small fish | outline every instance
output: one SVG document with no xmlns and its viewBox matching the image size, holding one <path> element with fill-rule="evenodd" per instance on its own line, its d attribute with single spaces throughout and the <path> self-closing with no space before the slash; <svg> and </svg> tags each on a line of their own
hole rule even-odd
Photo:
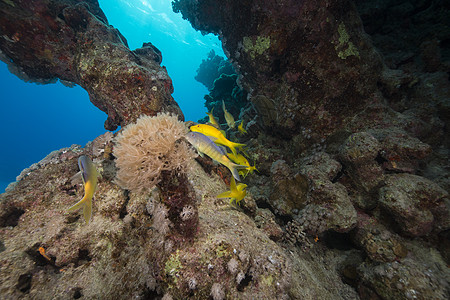
<svg viewBox="0 0 450 300">
<path fill-rule="evenodd" d="M 207 136 L 212 137 L 214 142 L 217 144 L 223 145 L 229 148 L 235 154 L 237 154 L 235 147 L 242 147 L 246 145 L 232 142 L 227 139 L 226 138 L 219 130 L 212 126 L 205 124 L 199 124 L 190 127 L 190 130 L 194 132 L 199 132 Z"/>
<path fill-rule="evenodd" d="M 210 113 L 206 112 L 207 116 L 208 114 L 209 119 L 209 123 L 211 124 L 218 129 L 220 129 L 220 126 L 217 120 L 214 116 L 213 113 L 213 109 L 215 108 L 212 108 Z"/>
<path fill-rule="evenodd" d="M 235 122 L 234 118 L 226 109 L 224 101 L 222 101 L 223 105 L 223 108 L 225 119 L 230 129 L 231 127 L 231 129 L 235 128 Z"/>
<path fill-rule="evenodd" d="M 241 170 L 240 169 L 239 174 L 244 176 L 244 178 L 249 174 L 253 173 L 253 171 L 257 170 L 255 166 L 251 166 L 247 159 L 242 155 L 240 154 L 235 155 L 232 153 L 228 153 L 227 155 L 231 160 L 237 164 L 246 166 L 246 168 L 245 170 Z"/>
<path fill-rule="evenodd" d="M 84 197 L 78 202 L 67 210 L 70 211 L 74 211 L 83 208 L 83 215 L 85 220 L 89 225 L 92 215 L 92 202 L 93 196 L 97 187 L 98 179 L 100 175 L 96 169 L 92 161 L 89 157 L 83 155 L 78 158 L 78 166 L 79 164 L 81 178 L 83 182 L 85 191 Z M 74 176 L 75 178 L 78 174 Z"/>
<path fill-rule="evenodd" d="M 205 135 L 199 132 L 189 132 L 185 137 L 198 151 L 205 154 L 214 160 L 226 166 L 231 172 L 233 176 L 236 180 L 241 181 L 238 173 L 238 169 L 246 168 L 246 166 L 236 164 L 229 160 L 224 150 L 218 146 L 211 140 Z"/>
<path fill-rule="evenodd" d="M 51 261 L 51 258 L 50 257 L 46 255 L 45 250 L 43 247 L 39 247 L 38 252 L 39 250 L 39 252 L 43 257 L 49 261 Z"/>
<path fill-rule="evenodd" d="M 243 120 L 241 120 L 241 122 L 239 126 L 238 127 L 238 131 L 242 134 L 247 134 L 247 132 L 245 128 L 243 126 Z"/>
<path fill-rule="evenodd" d="M 247 185 L 242 183 L 238 183 L 237 186 L 233 177 L 231 178 L 230 187 L 230 191 L 227 191 L 222 193 L 217 196 L 217 198 L 232 198 L 230 199 L 230 203 L 231 205 L 234 200 L 239 206 L 241 200 L 246 196 L 246 189 Z"/>
</svg>

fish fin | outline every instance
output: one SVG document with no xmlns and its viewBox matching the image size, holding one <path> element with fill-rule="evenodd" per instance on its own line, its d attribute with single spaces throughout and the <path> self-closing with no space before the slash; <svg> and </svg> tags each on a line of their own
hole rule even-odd
<svg viewBox="0 0 450 300">
<path fill-rule="evenodd" d="M 90 201 L 86 201 L 86 202 L 83 209 L 83 215 L 85 220 L 87 224 L 89 224 L 92 218 L 92 200 Z"/>
<path fill-rule="evenodd" d="M 242 149 L 241 148 L 246 145 L 244 144 L 237 143 L 231 142 L 227 144 L 227 145 L 233 153 L 233 154 L 237 156 L 237 153 L 236 148 Z"/>
<path fill-rule="evenodd" d="M 233 176 L 237 181 L 241 181 L 238 171 L 238 169 L 246 169 L 247 167 L 248 166 L 238 165 L 233 163 L 229 165 L 229 168 L 232 173 Z"/>
<path fill-rule="evenodd" d="M 83 207 L 84 207 L 85 203 L 85 199 L 84 197 L 74 205 L 70 207 L 67 211 L 69 212 L 71 211 L 75 211 Z"/>
<path fill-rule="evenodd" d="M 216 196 L 218 198 L 230 198 L 231 196 L 231 191 L 227 191 L 225 192 L 224 192 Z"/>
<path fill-rule="evenodd" d="M 79 172 L 78 172 L 70 178 L 71 183 L 72 185 L 76 185 L 82 183 L 82 175 L 80 170 Z"/>
<path fill-rule="evenodd" d="M 231 191 L 233 191 L 237 190 L 236 183 L 235 179 L 232 177 L 230 181 L 230 187 Z"/>
</svg>

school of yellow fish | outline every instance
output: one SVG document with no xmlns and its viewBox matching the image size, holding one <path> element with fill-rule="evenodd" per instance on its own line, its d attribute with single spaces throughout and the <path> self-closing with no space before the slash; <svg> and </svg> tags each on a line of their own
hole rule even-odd
<svg viewBox="0 0 450 300">
<path fill-rule="evenodd" d="M 218 198 L 230 198 L 230 204 L 234 202 L 239 206 L 241 200 L 245 199 L 247 185 L 236 181 L 241 181 L 240 174 L 243 178 L 257 170 L 255 166 L 251 166 L 249 162 L 239 151 L 245 154 L 244 148 L 245 144 L 237 143 L 231 141 L 226 138 L 226 133 L 220 126 L 212 111 L 206 114 L 209 116 L 209 124 L 198 124 L 190 127 L 191 131 L 185 137 L 197 150 L 201 155 L 205 154 L 215 161 L 224 165 L 231 171 L 232 175 L 230 183 L 230 190 L 217 195 Z M 73 206 L 68 209 L 68 211 L 74 211 L 82 208 L 85 221 L 88 225 L 92 217 L 92 202 L 97 186 L 99 174 L 92 161 L 89 157 L 83 155 L 78 158 L 78 163 L 80 170 L 76 175 L 72 177 L 72 181 L 77 179 L 81 179 L 84 187 L 85 193 L 83 198 Z M 225 119 L 229 128 L 232 129 L 236 128 L 234 118 L 227 110 L 223 101 L 223 110 Z M 248 132 L 244 129 L 243 120 L 242 120 L 237 128 L 240 134 L 245 134 Z M 227 153 L 225 146 L 230 149 L 232 153 Z"/>
<path fill-rule="evenodd" d="M 222 193 L 217 196 L 219 198 L 230 198 L 230 204 L 234 202 L 239 205 L 241 200 L 245 199 L 247 185 L 243 183 L 235 183 L 241 180 L 239 174 L 244 178 L 258 169 L 254 166 L 250 165 L 249 161 L 237 150 L 246 154 L 243 148 L 246 144 L 236 143 L 231 141 L 226 138 L 226 132 L 222 130 L 219 123 L 213 114 L 213 108 L 208 114 L 209 120 L 208 124 L 198 124 L 190 127 L 191 132 L 185 137 L 197 150 L 201 154 L 205 154 L 214 160 L 226 166 L 231 171 L 232 175 L 230 185 L 230 190 Z M 237 126 L 234 118 L 226 109 L 224 101 L 222 104 L 224 117 L 230 130 Z M 247 133 L 242 119 L 237 129 L 242 135 Z M 232 153 L 227 153 L 223 147 L 228 147 Z"/>
</svg>

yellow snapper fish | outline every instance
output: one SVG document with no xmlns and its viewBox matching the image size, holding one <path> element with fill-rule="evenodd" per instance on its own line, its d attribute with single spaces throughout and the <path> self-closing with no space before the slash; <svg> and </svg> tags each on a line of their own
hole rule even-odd
<svg viewBox="0 0 450 300">
<path fill-rule="evenodd" d="M 210 113 L 206 112 L 207 116 L 208 114 L 209 119 L 209 123 L 210 123 L 215 127 L 219 129 L 220 129 L 220 126 L 217 120 L 214 116 L 213 113 L 213 109 L 214 109 L 213 107 Z"/>
<path fill-rule="evenodd" d="M 245 128 L 243 126 L 243 120 L 241 120 L 241 122 L 239 126 L 238 127 L 238 131 L 242 134 L 246 134 L 247 132 Z"/>
<path fill-rule="evenodd" d="M 199 124 L 190 127 L 190 130 L 194 132 L 198 132 L 210 137 L 212 137 L 214 142 L 217 144 L 223 145 L 231 149 L 231 150 L 233 154 L 237 154 L 235 147 L 242 147 L 246 145 L 232 142 L 227 139 L 226 138 L 219 130 L 214 127 L 210 125 L 204 124 Z"/>
<path fill-rule="evenodd" d="M 227 154 L 230 159 L 237 164 L 246 166 L 246 169 L 244 170 L 240 170 L 239 173 L 240 174 L 244 176 L 244 178 L 249 174 L 253 173 L 254 169 L 255 170 L 257 171 L 256 166 L 251 166 L 247 159 L 243 156 L 244 155 L 238 154 L 236 155 L 232 153 L 229 153 Z"/>
<path fill-rule="evenodd" d="M 208 123 L 209 122 L 214 127 L 218 129 L 224 136 L 226 135 L 225 131 L 220 129 L 220 125 L 216 118 L 213 115 L 213 109 L 214 109 L 213 107 L 210 113 L 207 112 L 206 114 L 208 115 L 209 119 Z"/>
<path fill-rule="evenodd" d="M 232 198 L 230 199 L 230 203 L 231 205 L 234 200 L 239 206 L 241 200 L 246 196 L 246 189 L 247 185 L 242 183 L 238 183 L 237 186 L 233 177 L 231 178 L 230 187 L 230 191 L 227 191 L 222 193 L 217 196 L 217 198 Z"/>
<path fill-rule="evenodd" d="M 231 172 L 233 176 L 236 180 L 241 181 L 237 169 L 242 169 L 247 167 L 245 166 L 236 164 L 229 160 L 224 150 L 218 146 L 211 140 L 205 135 L 199 132 L 190 132 L 185 136 L 189 143 L 190 143 L 201 153 L 205 154 L 214 160 L 222 164 L 228 168 Z"/>
<path fill-rule="evenodd" d="M 72 178 L 76 178 L 77 176 L 81 176 L 84 186 L 85 193 L 83 198 L 78 202 L 67 210 L 70 211 L 74 211 L 83 208 L 83 215 L 85 220 L 88 225 L 90 221 L 92 216 L 92 202 L 93 196 L 97 187 L 98 179 L 100 175 L 96 169 L 92 161 L 88 156 L 83 155 L 78 158 L 78 164 L 81 171 Z"/>
<path fill-rule="evenodd" d="M 235 126 L 235 122 L 234 118 L 226 109 L 224 101 L 222 101 L 223 105 L 223 109 L 225 118 L 227 123 L 229 127 L 229 128 L 233 129 Z"/>
</svg>

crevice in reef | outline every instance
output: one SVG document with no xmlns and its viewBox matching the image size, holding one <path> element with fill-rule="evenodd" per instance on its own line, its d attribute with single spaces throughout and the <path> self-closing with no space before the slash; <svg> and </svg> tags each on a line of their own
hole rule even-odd
<svg viewBox="0 0 450 300">
<path fill-rule="evenodd" d="M 56 261 L 55 257 L 45 254 L 45 250 L 44 249 L 40 243 L 35 243 L 34 245 L 25 251 L 25 252 L 34 262 L 36 266 L 40 267 L 49 266 L 53 267 L 56 272 L 59 272 L 59 268 L 55 265 L 55 261 Z"/>
<path fill-rule="evenodd" d="M 82 288 L 78 287 L 77 287 L 72 290 L 74 290 L 73 299 L 78 299 L 82 297 L 83 297 L 82 290 Z"/>
<path fill-rule="evenodd" d="M 351 240 L 349 236 L 349 233 L 341 233 L 331 230 L 327 230 L 329 231 L 324 232 L 322 236 L 323 241 L 324 241 L 328 248 L 333 249 L 344 250 L 348 250 L 355 249 L 356 247 Z"/>
<path fill-rule="evenodd" d="M 247 287 L 253 279 L 252 275 L 251 275 L 247 273 L 246 272 L 245 276 L 238 285 L 237 288 L 237 290 L 241 292 L 244 291 L 245 287 Z"/>
<path fill-rule="evenodd" d="M 119 214 L 119 218 L 122 219 L 126 216 L 128 212 L 127 211 L 127 206 L 130 199 L 129 192 L 130 191 L 126 190 L 124 191 L 125 201 L 121 209 Z"/>
<path fill-rule="evenodd" d="M 32 274 L 30 273 L 27 273 L 20 275 L 16 287 L 19 291 L 26 294 L 27 293 L 30 291 L 32 283 Z"/>
<path fill-rule="evenodd" d="M 76 266 L 79 266 L 87 263 L 91 261 L 92 258 L 91 257 L 88 250 L 86 249 L 79 249 L 78 253 L 78 257 L 76 262 Z"/>
<path fill-rule="evenodd" d="M 25 211 L 22 209 L 18 208 L 14 206 L 10 206 L 1 214 L 0 219 L 0 227 L 10 227 L 8 226 L 14 227 L 18 225 L 19 220 L 21 216 Z"/>
</svg>

